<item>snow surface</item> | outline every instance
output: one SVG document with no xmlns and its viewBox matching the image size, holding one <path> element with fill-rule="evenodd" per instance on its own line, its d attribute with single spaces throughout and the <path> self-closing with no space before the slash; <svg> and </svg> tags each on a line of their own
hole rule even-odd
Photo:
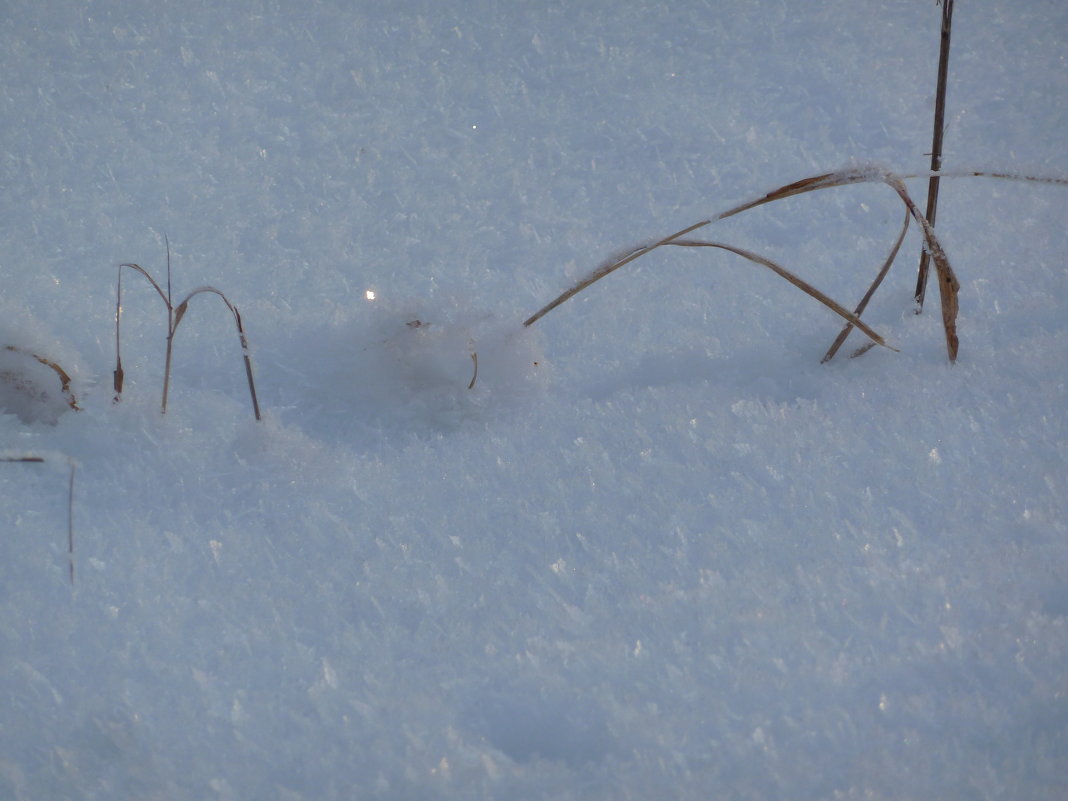
<svg viewBox="0 0 1068 801">
<path fill-rule="evenodd" d="M 146 2 L 13 0 L 0 5 L 0 342 L 46 357 L 70 374 L 80 412 L 68 409 L 53 370 L 13 350 L 0 361 L 0 450 L 47 461 L 0 465 L 0 799 L 1062 799 L 1068 796 L 1068 303 L 1066 189 L 977 179 L 944 181 L 937 229 L 961 278 L 961 359 L 947 365 L 935 296 L 922 316 L 912 313 L 916 231 L 864 318 L 899 348 L 818 364 L 840 322 L 773 274 L 722 252 L 661 249 L 613 275 L 525 330 L 519 323 L 608 256 L 794 180 L 854 162 L 911 172 L 927 167 L 940 9 L 921 0 L 658 2 Z M 987 0 L 956 4 L 945 165 L 1068 174 L 1068 6 L 1060 0 Z M 860 297 L 900 226 L 901 205 L 885 186 L 827 190 L 745 213 L 708 234 L 779 260 L 849 306 Z M 170 243 L 175 297 L 211 283 L 238 305 L 250 337 L 264 421 L 253 420 L 232 319 L 215 297 L 196 297 L 176 337 L 169 413 L 159 414 L 167 312 L 152 288 L 130 270 L 124 275 L 123 402 L 111 403 L 116 264 L 136 261 L 164 281 L 165 235 Z M 67 576 L 67 459 L 78 465 L 74 488 L 75 584 Z"/>
</svg>

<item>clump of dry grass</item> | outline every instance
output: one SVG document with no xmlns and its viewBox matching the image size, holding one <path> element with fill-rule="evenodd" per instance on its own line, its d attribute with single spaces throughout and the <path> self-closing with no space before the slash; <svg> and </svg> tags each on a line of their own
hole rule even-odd
<svg viewBox="0 0 1068 801">
<path fill-rule="evenodd" d="M 68 373 L 55 361 L 21 347 L 13 345 L 4 345 L 4 352 L 13 354 L 31 364 L 35 362 L 51 370 L 58 378 L 63 401 L 67 407 L 73 410 L 79 410 L 77 400 L 71 388 L 71 379 Z M 0 369 L 0 380 L 14 391 L 32 399 L 44 400 L 50 394 L 29 377 L 24 366 L 10 369 Z"/>
<path fill-rule="evenodd" d="M 161 413 L 166 413 L 168 401 L 174 337 L 192 299 L 201 294 L 215 294 L 222 300 L 234 318 L 241 348 L 245 372 L 255 419 L 260 421 L 261 415 L 255 385 L 248 341 L 241 316 L 236 306 L 219 290 L 211 286 L 202 286 L 188 293 L 182 301 L 175 306 L 172 299 L 169 241 L 167 247 L 167 286 L 165 291 L 147 270 L 134 263 L 118 264 L 115 327 L 116 366 L 112 376 L 116 402 L 120 399 L 123 390 L 124 376 L 121 359 L 120 338 L 120 326 L 122 310 L 122 268 L 131 269 L 146 278 L 162 300 L 167 310 L 167 331 Z"/>
<path fill-rule="evenodd" d="M 74 548 L 73 503 L 74 482 L 76 466 L 74 460 L 64 455 L 46 457 L 41 455 L 27 454 L 6 454 L 0 453 L 0 462 L 6 463 L 39 464 L 49 463 L 57 461 L 66 463 L 69 468 L 67 490 L 68 575 L 70 583 L 74 585 L 75 575 Z"/>
<path fill-rule="evenodd" d="M 617 269 L 662 246 L 712 247 L 729 251 L 770 269 L 844 318 L 846 325 L 823 357 L 822 362 L 832 359 L 854 327 L 866 334 L 871 341 L 852 355 L 859 355 L 876 344 L 886 346 L 885 341 L 860 320 L 860 316 L 887 274 L 899 251 L 912 218 L 920 225 L 923 241 L 915 294 L 918 312 L 922 310 L 930 263 L 934 262 L 938 279 L 944 335 L 949 361 L 955 362 L 959 349 L 957 327 L 959 282 L 934 231 L 940 178 L 968 176 L 1067 185 L 1064 178 L 978 171 L 946 172 L 942 170 L 942 151 L 953 6 L 953 0 L 941 0 L 942 18 L 930 171 L 924 177 L 928 178 L 927 212 L 922 214 L 906 188 L 905 181 L 918 175 L 897 175 L 883 168 L 847 169 L 814 176 L 783 186 L 764 195 L 689 226 L 662 239 L 636 247 L 623 257 L 604 263 L 526 320 L 523 325 L 529 326 L 553 309 Z M 889 254 L 866 293 L 852 312 L 777 264 L 754 253 L 717 242 L 686 240 L 686 236 L 696 230 L 753 208 L 804 193 L 852 184 L 882 182 L 894 190 L 905 206 L 904 223 Z"/>
<path fill-rule="evenodd" d="M 934 263 L 939 285 L 943 326 L 949 362 L 956 361 L 959 348 L 957 328 L 959 282 L 933 227 L 909 194 L 904 181 L 921 175 L 898 175 L 888 170 L 874 167 L 848 168 L 809 177 L 786 185 L 682 229 L 661 239 L 635 247 L 624 256 L 602 264 L 525 320 L 523 326 L 529 326 L 560 305 L 614 271 L 663 246 L 706 247 L 727 250 L 771 270 L 826 306 L 847 321 L 847 328 L 839 335 L 842 342 L 853 326 L 859 329 L 875 344 L 890 348 L 882 337 L 861 321 L 860 315 L 890 268 L 899 250 L 911 217 L 921 228 L 925 251 Z M 806 193 L 861 183 L 883 183 L 893 190 L 905 206 L 905 222 L 892 250 L 862 301 L 853 312 L 781 266 L 752 252 L 718 242 L 693 240 L 685 238 L 694 231 L 754 208 Z M 939 177 L 984 177 L 1041 183 L 1068 185 L 1068 179 L 982 171 L 938 172 Z M 834 355 L 841 343 L 838 339 L 825 356 L 824 362 Z M 921 177 L 929 177 L 934 173 L 926 173 Z"/>
</svg>

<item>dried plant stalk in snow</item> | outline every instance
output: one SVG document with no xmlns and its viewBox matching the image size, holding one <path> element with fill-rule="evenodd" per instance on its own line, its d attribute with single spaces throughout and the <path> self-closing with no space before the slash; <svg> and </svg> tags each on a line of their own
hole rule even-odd
<svg viewBox="0 0 1068 801">
<path fill-rule="evenodd" d="M 218 295 L 234 317 L 239 339 L 255 420 L 261 419 L 247 337 L 239 311 L 220 290 L 210 286 L 201 287 L 192 291 L 175 307 L 172 302 L 170 274 L 169 242 L 167 248 L 167 288 L 166 293 L 144 268 L 134 263 L 123 263 L 118 266 L 115 336 L 116 352 L 116 366 L 114 372 L 115 401 L 120 399 L 123 387 L 124 373 L 121 362 L 120 343 L 120 323 L 122 311 L 122 271 L 124 267 L 134 270 L 146 278 L 162 299 L 167 311 L 167 331 L 161 412 L 166 413 L 168 400 L 173 350 L 173 340 L 178 327 L 188 308 L 189 301 L 198 294 L 207 293 Z"/>
<path fill-rule="evenodd" d="M 683 239 L 689 234 L 701 228 L 751 209 L 791 197 L 819 190 L 862 183 L 883 183 L 893 189 L 905 206 L 907 215 L 920 225 L 925 250 L 934 262 L 939 281 L 943 325 L 949 361 L 956 361 L 959 345 L 956 327 L 959 283 L 943 248 L 927 218 L 923 215 L 907 191 L 904 180 L 922 176 L 916 174 L 898 175 L 878 167 L 846 168 L 810 177 L 786 185 L 706 219 L 697 222 L 664 238 L 634 248 L 624 256 L 601 265 L 525 320 L 523 326 L 529 326 L 577 294 L 611 273 L 660 247 L 667 245 L 713 247 L 728 250 L 769 268 L 820 301 L 863 332 L 875 343 L 886 346 L 883 339 L 859 320 L 859 315 L 881 281 L 897 253 L 901 243 L 896 244 L 875 282 L 856 313 L 851 312 L 785 269 L 756 254 L 720 243 L 700 242 Z M 938 172 L 923 173 L 922 177 L 983 177 L 1051 184 L 1068 185 L 1068 178 L 979 171 Z"/>
</svg>

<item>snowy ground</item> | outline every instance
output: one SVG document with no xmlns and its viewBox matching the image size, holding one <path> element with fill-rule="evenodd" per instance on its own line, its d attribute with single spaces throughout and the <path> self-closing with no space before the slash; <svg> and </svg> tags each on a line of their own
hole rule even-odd
<svg viewBox="0 0 1068 801">
<path fill-rule="evenodd" d="M 0 465 L 0 799 L 1061 799 L 1068 796 L 1068 238 L 1067 189 L 973 179 L 944 183 L 938 229 L 961 279 L 960 362 L 947 365 L 935 296 L 913 315 L 915 232 L 865 318 L 897 348 L 818 364 L 840 325 L 832 314 L 773 275 L 722 252 L 657 250 L 523 330 L 519 322 L 608 256 L 796 179 L 858 161 L 910 172 L 926 168 L 940 12 L 932 1 L 492 2 L 169 3 L 54 0 L 0 4 L 0 342 L 49 358 L 71 375 L 81 411 L 66 409 L 53 370 L 14 350 L 0 353 L 1 451 L 48 461 Z M 960 2 L 956 5 L 945 165 L 1068 174 L 1068 6 L 1058 0 Z M 873 184 L 800 197 L 746 213 L 708 234 L 779 260 L 849 306 L 857 301 L 894 238 L 902 211 L 891 191 Z M 130 270 L 124 275 L 124 401 L 111 404 L 116 264 L 136 261 L 163 281 L 167 235 L 176 297 L 210 283 L 239 305 L 252 343 L 263 422 L 253 420 L 232 321 L 216 297 L 195 298 L 176 338 L 169 413 L 160 416 L 166 312 L 154 290 Z M 67 459 L 74 460 L 75 585 L 67 580 Z"/>
</svg>

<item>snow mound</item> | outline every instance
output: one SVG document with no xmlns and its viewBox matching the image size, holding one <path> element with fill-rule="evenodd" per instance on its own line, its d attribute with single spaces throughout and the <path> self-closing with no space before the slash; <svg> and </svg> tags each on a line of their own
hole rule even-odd
<svg viewBox="0 0 1068 801">
<path fill-rule="evenodd" d="M 427 435 L 453 431 L 466 423 L 489 419 L 525 404 L 547 386 L 549 372 L 538 335 L 492 312 L 455 308 L 430 308 L 428 303 L 384 301 L 370 293 L 355 315 L 346 310 L 312 325 L 302 322 L 276 327 L 287 332 L 263 351 L 270 354 L 259 362 L 267 405 L 275 398 L 282 419 L 315 436 L 334 437 L 338 431 L 374 439 L 399 435 Z"/>
</svg>

